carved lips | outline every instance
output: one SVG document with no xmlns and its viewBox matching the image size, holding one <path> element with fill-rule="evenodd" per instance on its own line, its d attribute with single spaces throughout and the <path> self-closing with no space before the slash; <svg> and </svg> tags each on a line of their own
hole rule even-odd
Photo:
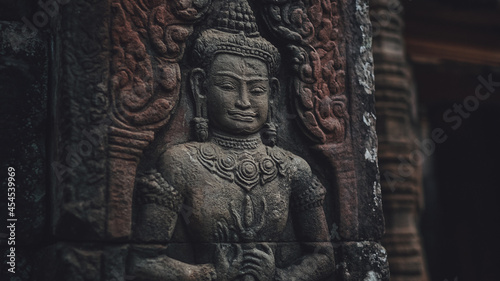
<svg viewBox="0 0 500 281">
<path fill-rule="evenodd" d="M 245 122 L 253 122 L 255 117 L 257 116 L 257 113 L 253 112 L 236 110 L 228 110 L 227 112 L 230 118 L 234 120 Z"/>
</svg>

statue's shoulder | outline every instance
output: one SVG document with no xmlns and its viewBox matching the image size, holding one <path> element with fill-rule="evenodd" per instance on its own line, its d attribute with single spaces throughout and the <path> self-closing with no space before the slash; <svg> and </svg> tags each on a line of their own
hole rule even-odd
<svg viewBox="0 0 500 281">
<path fill-rule="evenodd" d="M 283 155 L 289 162 L 288 172 L 292 180 L 292 203 L 295 209 L 300 211 L 322 206 L 326 194 L 326 190 L 317 177 L 313 174 L 309 164 L 301 157 L 287 150 L 277 147 L 273 147 L 268 149 L 269 155 L 278 154 Z"/>
<path fill-rule="evenodd" d="M 193 169 L 197 169 L 194 160 L 193 162 L 194 157 L 197 152 L 203 145 L 203 143 L 193 142 L 187 142 L 189 143 L 179 144 L 175 145 L 168 148 L 161 154 L 158 160 L 157 167 L 159 171 L 161 171 L 164 176 L 170 177 L 174 177 L 184 175 L 182 174 L 193 172 Z"/>
<path fill-rule="evenodd" d="M 287 150 L 277 146 L 272 147 L 267 147 L 267 154 L 271 156 L 271 158 L 287 171 L 292 178 L 293 179 L 303 178 L 310 177 L 312 174 L 311 169 L 308 163 L 301 157 Z"/>
<path fill-rule="evenodd" d="M 171 163 L 176 163 L 183 162 L 190 159 L 193 155 L 195 153 L 202 147 L 207 144 L 198 142 L 187 142 L 189 143 L 178 144 L 170 147 L 163 151 L 160 157 L 160 161 L 165 161 Z"/>
</svg>

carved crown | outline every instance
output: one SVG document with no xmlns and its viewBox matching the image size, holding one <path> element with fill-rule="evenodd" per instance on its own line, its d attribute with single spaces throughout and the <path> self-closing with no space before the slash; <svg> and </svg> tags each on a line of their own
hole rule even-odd
<svg viewBox="0 0 500 281">
<path fill-rule="evenodd" d="M 250 6 L 246 0 L 238 0 L 236 1 L 226 1 L 222 8 L 215 18 L 213 26 L 201 33 L 199 37 L 195 42 L 193 52 L 193 62 L 197 64 L 201 63 L 203 67 L 208 67 L 218 53 L 225 53 L 254 57 L 263 60 L 268 63 L 270 74 L 276 73 L 279 67 L 280 55 L 276 47 L 260 35 L 254 14 Z"/>
</svg>

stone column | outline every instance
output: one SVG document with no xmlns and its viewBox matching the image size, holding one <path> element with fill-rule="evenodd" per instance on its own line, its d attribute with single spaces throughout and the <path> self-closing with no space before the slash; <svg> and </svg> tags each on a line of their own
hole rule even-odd
<svg viewBox="0 0 500 281">
<path fill-rule="evenodd" d="M 373 48 L 375 72 L 377 131 L 379 143 L 379 164 L 381 179 L 384 215 L 386 222 L 386 232 L 381 242 L 387 250 L 392 280 L 428 280 L 425 265 L 420 236 L 418 230 L 418 219 L 422 203 L 422 166 L 423 156 L 421 148 L 416 145 L 420 142 L 416 93 L 413 88 L 410 67 L 407 61 L 402 33 L 403 23 L 401 16 L 402 6 L 398 0 L 372 0 L 370 12 L 374 31 L 373 38 Z"/>
</svg>

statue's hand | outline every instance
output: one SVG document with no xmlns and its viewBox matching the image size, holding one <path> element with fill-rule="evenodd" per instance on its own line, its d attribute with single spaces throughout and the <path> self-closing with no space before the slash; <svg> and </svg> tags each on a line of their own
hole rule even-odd
<svg viewBox="0 0 500 281">
<path fill-rule="evenodd" d="M 261 250 L 255 247 L 255 248 L 248 249 L 243 251 L 243 266 L 239 274 L 244 276 L 243 280 L 273 280 L 275 273 L 276 268 L 274 254 L 271 248 L 266 244 L 262 244 L 263 251 Z"/>
<path fill-rule="evenodd" d="M 237 244 L 223 243 L 219 243 L 216 245 L 215 258 L 215 263 L 214 265 L 216 272 L 218 280 L 224 281 L 228 281 L 235 280 L 239 274 L 239 270 L 241 267 L 241 263 L 243 259 L 243 253 L 241 245 Z"/>
</svg>

